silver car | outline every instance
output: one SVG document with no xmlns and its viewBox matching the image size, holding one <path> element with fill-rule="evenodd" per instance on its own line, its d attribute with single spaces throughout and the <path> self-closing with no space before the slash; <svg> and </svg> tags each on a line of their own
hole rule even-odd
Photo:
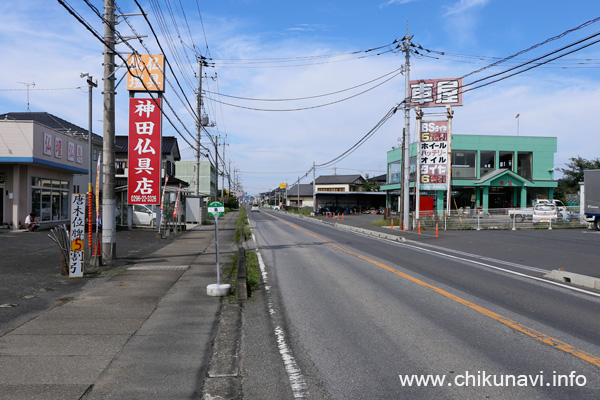
<svg viewBox="0 0 600 400">
<path fill-rule="evenodd" d="M 558 218 L 556 205 L 552 203 L 541 203 L 535 205 L 533 212 L 532 221 L 534 225 L 540 223 L 548 223 L 557 221 Z"/>
</svg>

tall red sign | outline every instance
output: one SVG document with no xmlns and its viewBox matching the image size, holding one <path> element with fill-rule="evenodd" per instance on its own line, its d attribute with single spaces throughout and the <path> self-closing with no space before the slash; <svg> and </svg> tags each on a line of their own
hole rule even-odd
<svg viewBox="0 0 600 400">
<path fill-rule="evenodd" d="M 128 204 L 143 204 L 156 205 L 160 204 L 161 155 L 161 99 L 150 99 L 130 98 L 129 109 L 129 131 L 128 154 Z"/>
</svg>

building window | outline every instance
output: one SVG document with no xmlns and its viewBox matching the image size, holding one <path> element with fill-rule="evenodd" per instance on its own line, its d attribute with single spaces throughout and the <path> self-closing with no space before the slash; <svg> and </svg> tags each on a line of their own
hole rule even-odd
<svg viewBox="0 0 600 400">
<path fill-rule="evenodd" d="M 495 168 L 495 158 L 496 154 L 495 151 L 480 151 L 480 177 L 494 170 Z"/>
<path fill-rule="evenodd" d="M 388 184 L 400 183 L 401 181 L 401 176 L 402 162 L 400 161 L 395 161 L 388 164 Z"/>
<path fill-rule="evenodd" d="M 527 179 L 532 179 L 532 164 L 533 152 L 518 152 L 517 167 L 517 173 L 521 176 Z"/>
<path fill-rule="evenodd" d="M 508 169 L 512 171 L 514 153 L 512 152 L 504 151 L 500 151 L 499 156 L 499 168 L 503 168 Z"/>
<path fill-rule="evenodd" d="M 128 161 L 116 161 L 115 164 L 115 175 L 124 175 L 126 174 L 127 162 Z"/>
<path fill-rule="evenodd" d="M 39 216 L 39 221 L 65 221 L 69 219 L 69 182 L 67 181 L 40 178 L 32 177 L 32 212 Z"/>
<path fill-rule="evenodd" d="M 465 179 L 471 178 L 472 179 L 476 178 L 476 151 L 470 151 L 461 150 L 457 151 L 452 151 L 452 178 Z"/>
<path fill-rule="evenodd" d="M 411 156 L 409 160 L 409 182 L 415 182 L 416 180 L 417 161 L 417 157 L 415 156 Z"/>
</svg>

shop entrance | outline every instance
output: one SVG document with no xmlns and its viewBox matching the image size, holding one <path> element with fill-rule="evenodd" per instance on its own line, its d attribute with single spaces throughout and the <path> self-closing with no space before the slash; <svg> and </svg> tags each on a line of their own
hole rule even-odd
<svg viewBox="0 0 600 400">
<path fill-rule="evenodd" d="M 514 187 L 490 187 L 489 196 L 489 208 L 513 208 L 514 191 Z"/>
</svg>

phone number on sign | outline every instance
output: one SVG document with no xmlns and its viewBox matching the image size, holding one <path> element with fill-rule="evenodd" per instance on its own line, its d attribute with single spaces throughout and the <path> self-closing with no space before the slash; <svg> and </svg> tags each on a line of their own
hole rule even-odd
<svg viewBox="0 0 600 400">
<path fill-rule="evenodd" d="M 130 197 L 130 204 L 158 204 L 158 196 L 156 195 L 148 195 L 150 196 L 142 195 L 133 195 L 131 196 Z"/>
</svg>

